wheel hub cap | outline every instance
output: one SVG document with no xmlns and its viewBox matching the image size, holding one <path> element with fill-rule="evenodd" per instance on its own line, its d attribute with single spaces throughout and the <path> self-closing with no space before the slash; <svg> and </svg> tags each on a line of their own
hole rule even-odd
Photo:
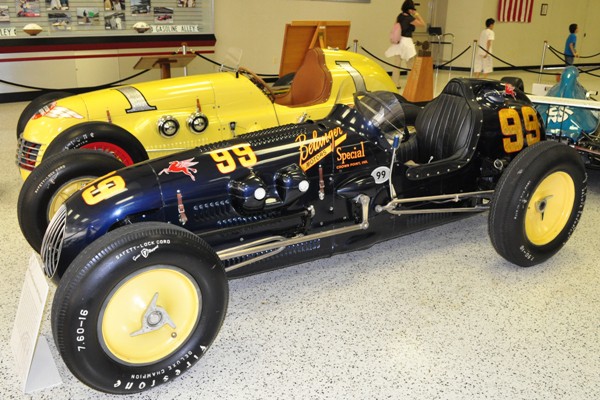
<svg viewBox="0 0 600 400">
<path fill-rule="evenodd" d="M 131 333 L 131 336 L 135 336 L 151 332 L 159 329 L 167 323 L 172 329 L 176 329 L 176 326 L 165 309 L 156 305 L 159 294 L 155 293 L 142 319 L 142 327 L 138 330 Z"/>
</svg>

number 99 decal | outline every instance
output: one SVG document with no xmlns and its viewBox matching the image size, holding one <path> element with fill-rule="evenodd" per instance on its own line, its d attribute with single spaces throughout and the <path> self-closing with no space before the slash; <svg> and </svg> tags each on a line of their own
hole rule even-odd
<svg viewBox="0 0 600 400">
<path fill-rule="evenodd" d="M 540 141 L 541 135 L 540 125 L 538 120 L 536 111 L 532 107 L 526 106 L 522 106 L 520 112 L 516 109 L 512 108 L 501 109 L 498 114 L 502 133 L 504 137 L 503 142 L 504 149 L 506 153 L 511 153 L 518 152 L 522 150 L 526 141 L 528 147 Z"/>
<path fill-rule="evenodd" d="M 237 167 L 237 162 L 243 167 L 251 167 L 257 163 L 257 156 L 249 145 L 241 145 L 232 148 L 210 153 L 211 157 L 216 163 L 218 170 L 223 174 L 232 173 Z"/>
<path fill-rule="evenodd" d="M 121 192 L 126 189 L 126 184 L 122 177 L 117 175 L 112 175 L 116 172 L 110 174 L 88 184 L 87 186 L 82 192 L 81 196 L 85 203 L 89 205 L 95 205 Z"/>
</svg>

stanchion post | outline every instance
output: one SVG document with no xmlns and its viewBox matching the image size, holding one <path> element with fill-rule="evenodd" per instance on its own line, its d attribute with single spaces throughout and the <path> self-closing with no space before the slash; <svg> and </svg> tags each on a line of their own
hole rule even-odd
<svg viewBox="0 0 600 400">
<path fill-rule="evenodd" d="M 437 92 L 437 85 L 439 70 L 439 63 L 438 65 L 434 65 L 435 70 L 434 85 L 433 91 L 434 95 L 434 97 Z"/>
<path fill-rule="evenodd" d="M 543 46 L 542 56 L 540 66 L 540 72 L 538 76 L 538 83 L 541 83 L 541 80 L 543 72 L 545 59 L 545 56 L 548 45 L 548 43 L 545 39 Z"/>
<path fill-rule="evenodd" d="M 474 70 L 475 64 L 475 60 L 477 48 L 477 40 L 474 40 L 472 46 L 472 56 L 470 73 L 469 77 L 472 78 Z"/>
<path fill-rule="evenodd" d="M 182 54 L 185 55 L 187 54 L 187 44 L 188 43 L 184 42 L 182 44 Z M 187 66 L 184 66 L 183 69 L 183 76 L 187 76 Z"/>
<path fill-rule="evenodd" d="M 358 51 L 358 40 L 356 39 L 354 39 L 353 44 L 353 52 L 357 53 Z"/>
<path fill-rule="evenodd" d="M 433 89 L 434 97 L 437 92 L 437 84 L 439 71 L 441 60 L 440 52 L 441 46 L 441 35 L 436 35 L 437 41 L 438 41 L 438 45 L 435 53 L 434 64 L 435 74 L 434 78 Z M 431 3 L 430 6 L 431 8 Z M 443 50 L 442 53 L 443 55 Z"/>
</svg>

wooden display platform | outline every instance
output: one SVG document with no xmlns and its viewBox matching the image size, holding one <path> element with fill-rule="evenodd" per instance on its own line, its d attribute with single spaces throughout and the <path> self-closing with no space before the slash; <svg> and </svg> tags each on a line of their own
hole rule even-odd
<svg viewBox="0 0 600 400">
<path fill-rule="evenodd" d="M 296 71 L 302 63 L 305 55 L 308 50 L 316 46 L 323 48 L 329 47 L 333 48 L 346 49 L 348 41 L 350 28 L 350 21 L 293 21 L 286 25 L 281 60 L 279 75 L 280 77 Z"/>
<path fill-rule="evenodd" d="M 141 57 L 135 65 L 133 69 L 140 69 L 142 70 L 156 68 L 160 68 L 161 72 L 161 79 L 166 79 L 171 77 L 171 67 L 186 67 L 196 56 L 193 54 L 175 54 L 168 56 L 149 56 Z"/>
<path fill-rule="evenodd" d="M 414 102 L 421 102 L 433 100 L 433 62 L 431 56 L 417 56 L 411 70 L 408 75 L 406 85 L 402 94 L 407 100 Z"/>
</svg>

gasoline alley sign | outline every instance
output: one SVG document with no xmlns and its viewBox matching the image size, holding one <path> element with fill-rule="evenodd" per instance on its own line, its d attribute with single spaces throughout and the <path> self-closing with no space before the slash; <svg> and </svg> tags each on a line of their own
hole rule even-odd
<svg viewBox="0 0 600 400">
<path fill-rule="evenodd" d="M 150 25 L 153 33 L 199 33 L 200 31 L 198 25 Z"/>
<path fill-rule="evenodd" d="M 16 28 L 12 27 L 7 27 L 9 28 L 0 28 L 0 36 L 16 36 Z"/>
</svg>

